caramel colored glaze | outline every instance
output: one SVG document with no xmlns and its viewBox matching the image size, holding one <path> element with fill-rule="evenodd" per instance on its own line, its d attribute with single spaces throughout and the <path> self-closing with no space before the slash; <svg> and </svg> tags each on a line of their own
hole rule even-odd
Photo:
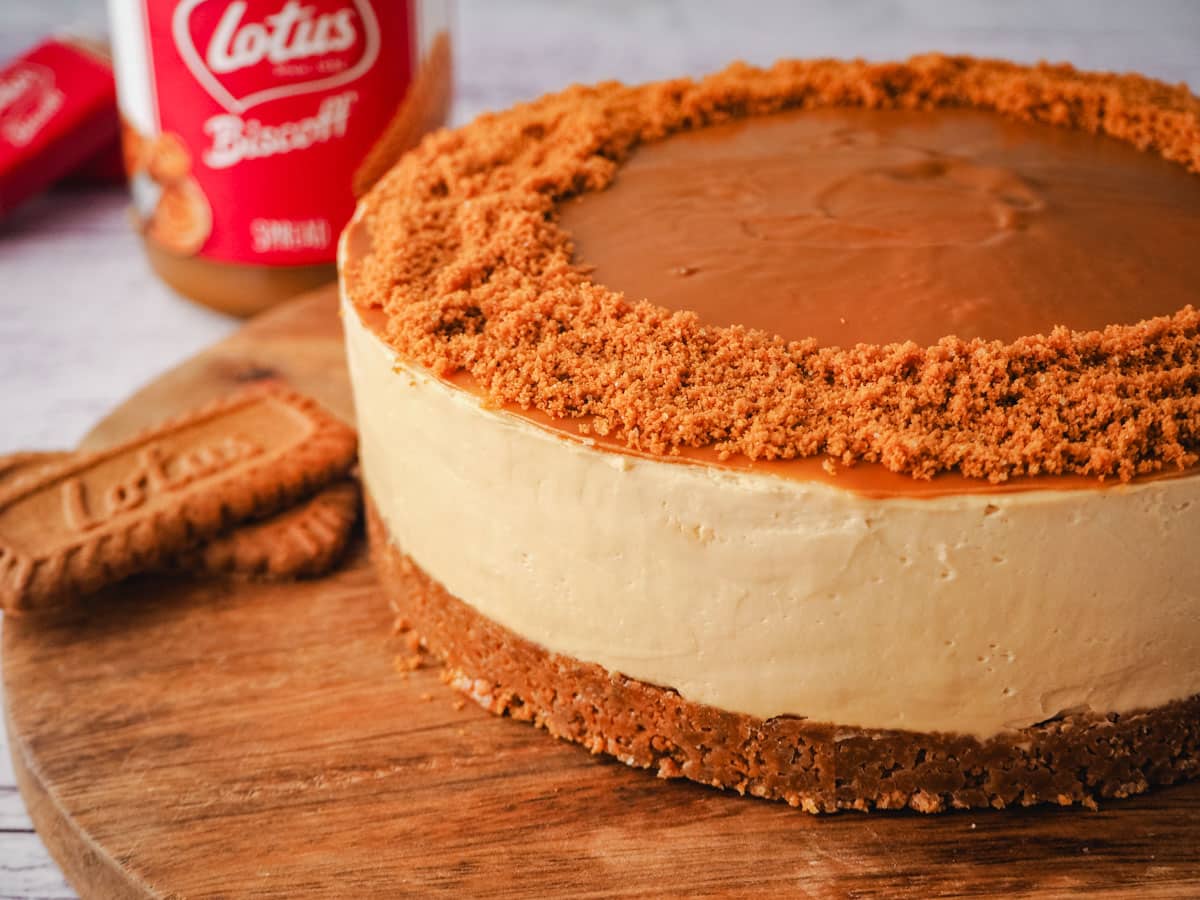
<svg viewBox="0 0 1200 900">
<path fill-rule="evenodd" d="M 574 240 L 576 258 L 598 283 L 670 308 L 692 310 L 714 325 L 742 324 L 793 339 L 816 338 L 823 344 L 842 346 L 910 340 L 929 346 L 947 335 L 1008 341 L 1061 326 L 1089 331 L 1172 313 L 1200 297 L 1200 180 L 1180 167 L 1110 138 L 1016 121 L 976 110 L 903 111 L 835 108 L 750 117 L 673 136 L 638 148 L 609 188 L 563 203 L 560 222 Z"/>
<path fill-rule="evenodd" d="M 946 471 L 928 479 L 916 479 L 907 474 L 893 472 L 880 464 L 868 463 L 846 466 L 818 457 L 783 460 L 753 460 L 741 455 L 722 456 L 710 447 L 681 448 L 677 456 L 664 457 L 633 450 L 614 436 L 600 436 L 593 431 L 585 435 L 580 428 L 589 422 L 588 418 L 557 419 L 537 409 L 523 409 L 514 405 L 497 406 L 489 400 L 479 383 L 469 372 L 462 370 L 440 379 L 445 383 L 474 395 L 486 406 L 514 415 L 566 439 L 625 456 L 684 464 L 705 465 L 734 471 L 767 474 L 799 481 L 818 482 L 873 498 L 896 497 L 931 498 L 950 495 L 1011 493 L 1038 490 L 1080 490 L 1120 484 L 1076 475 L 1053 475 L 1013 478 L 999 484 Z M 370 251 L 370 238 L 365 224 L 355 221 L 348 229 L 346 248 L 348 256 Z M 386 315 L 383 311 L 355 306 L 362 321 L 380 340 L 385 340 Z M 1189 476 L 1193 470 L 1165 470 L 1137 478 L 1135 482 Z"/>
<path fill-rule="evenodd" d="M 585 418 L 557 419 L 539 410 L 506 405 L 498 408 L 566 438 L 603 450 L 632 457 L 687 464 L 712 466 L 735 471 L 765 474 L 807 482 L 818 482 L 873 498 L 894 497 L 915 497 L 930 498 L 949 495 L 1011 493 L 1038 490 L 1076 490 L 1101 488 L 1106 482 L 1077 475 L 1053 475 L 1015 478 L 998 483 L 963 476 L 953 472 L 940 473 L 929 479 L 917 479 L 907 474 L 894 472 L 879 464 L 869 463 L 845 466 L 823 457 L 814 457 L 785 460 L 752 460 L 739 454 L 725 457 L 710 447 L 681 447 L 677 455 L 665 457 L 633 450 L 613 436 L 603 437 L 592 432 L 584 436 L 579 427 L 587 422 Z M 469 373 L 461 371 L 443 381 L 487 401 L 479 384 Z M 1187 470 L 1165 470 L 1135 479 L 1140 482 L 1195 474 Z M 1121 483 L 1113 480 L 1106 483 L 1114 486 Z"/>
</svg>

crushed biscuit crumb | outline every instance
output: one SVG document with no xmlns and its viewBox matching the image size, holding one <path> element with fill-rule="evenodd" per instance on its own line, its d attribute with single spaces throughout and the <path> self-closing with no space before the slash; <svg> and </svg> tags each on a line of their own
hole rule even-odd
<svg viewBox="0 0 1200 900">
<path fill-rule="evenodd" d="M 404 674 L 420 669 L 423 665 L 423 658 L 419 655 L 397 655 L 393 660 L 393 668 L 398 672 Z"/>
<path fill-rule="evenodd" d="M 385 338 L 400 355 L 443 376 L 467 372 L 491 405 L 535 409 L 558 419 L 588 418 L 596 435 L 611 434 L 633 450 L 668 456 L 690 447 L 712 447 L 721 458 L 787 459 L 825 455 L 845 465 L 868 461 L 922 479 L 947 470 L 997 482 L 1020 476 L 1067 473 L 1123 480 L 1169 468 L 1190 468 L 1200 457 L 1200 311 L 1189 305 L 1171 315 L 1086 333 L 1061 329 L 1008 342 L 947 338 L 925 348 L 911 342 L 836 348 L 737 327 L 706 326 L 693 314 L 635 301 L 591 280 L 586 268 L 573 263 L 571 238 L 557 223 L 557 204 L 568 198 L 604 188 L 637 145 L 734 117 L 836 105 L 888 108 L 977 107 L 1018 119 L 1109 135 L 1200 173 L 1200 101 L 1187 90 L 1135 75 L 1078 72 L 1074 68 L 927 55 L 901 63 L 786 61 L 764 70 L 738 64 L 700 81 L 682 79 L 631 87 L 613 82 L 569 89 L 428 137 L 383 178 L 361 207 L 373 250 L 349 262 L 344 274 L 357 304 L 386 314 Z"/>
</svg>

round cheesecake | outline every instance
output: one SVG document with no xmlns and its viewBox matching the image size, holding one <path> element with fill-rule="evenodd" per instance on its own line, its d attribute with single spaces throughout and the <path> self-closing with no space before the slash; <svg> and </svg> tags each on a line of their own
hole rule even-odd
<svg viewBox="0 0 1200 900">
<path fill-rule="evenodd" d="M 1091 803 L 1192 777 L 1200 766 L 1200 469 L 1200 103 L 1186 91 L 1140 78 L 933 56 L 898 64 L 786 62 L 764 71 L 739 65 L 702 81 L 578 87 L 428 138 L 364 198 L 341 243 L 340 271 L 347 358 L 355 395 L 373 560 L 398 616 L 445 665 L 449 681 L 481 704 L 637 766 L 818 811 Z"/>
</svg>

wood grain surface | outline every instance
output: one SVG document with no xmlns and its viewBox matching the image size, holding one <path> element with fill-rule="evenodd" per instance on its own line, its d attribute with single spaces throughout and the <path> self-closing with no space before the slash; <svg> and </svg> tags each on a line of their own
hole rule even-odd
<svg viewBox="0 0 1200 900">
<path fill-rule="evenodd" d="M 78 613 L 58 620 L 10 619 L 4 623 L 3 669 L 13 761 L 24 799 L 43 838 L 77 890 L 85 897 L 367 897 L 404 895 L 547 896 L 774 894 L 820 897 L 1067 896 L 1200 896 L 1200 782 L 1105 806 L 1099 812 L 1051 809 L 959 813 L 933 817 L 904 813 L 811 817 L 788 807 L 655 778 L 463 704 L 430 667 L 404 673 L 393 663 L 405 652 L 365 560 L 360 542 L 346 567 L 323 580 L 277 585 L 139 578 L 91 598 Z M 98 427 L 86 443 L 99 445 L 248 381 L 280 376 L 349 418 L 350 408 L 333 295 L 325 291 L 282 307 L 143 390 Z"/>
</svg>

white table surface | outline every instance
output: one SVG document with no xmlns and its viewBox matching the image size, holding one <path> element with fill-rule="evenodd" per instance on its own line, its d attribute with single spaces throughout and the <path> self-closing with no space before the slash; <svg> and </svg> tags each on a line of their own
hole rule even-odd
<svg viewBox="0 0 1200 900">
<path fill-rule="evenodd" d="M 919 0 L 824 0 L 820 2 L 555 2 L 551 0 L 459 0 L 456 42 L 458 77 L 454 122 L 578 81 L 619 78 L 631 81 L 708 72 L 737 57 L 763 64 L 784 56 L 862 56 L 873 59 L 897 58 L 932 49 L 1033 61 L 1038 59 L 1067 60 L 1083 68 L 1134 70 L 1200 90 L 1200 3 L 1195 0 L 1020 0 L 1008 3 Z M 0 451 L 71 447 L 99 417 L 142 384 L 238 327 L 236 322 L 176 299 L 148 270 L 124 214 L 125 200 L 119 189 L 54 190 L 0 225 Z M 15 786 L 0 722 L 0 898 L 75 897 L 32 829 Z M 72 25 L 100 33 L 104 28 L 103 5 L 96 0 L 0 0 L 0 63 L 50 31 Z"/>
</svg>

